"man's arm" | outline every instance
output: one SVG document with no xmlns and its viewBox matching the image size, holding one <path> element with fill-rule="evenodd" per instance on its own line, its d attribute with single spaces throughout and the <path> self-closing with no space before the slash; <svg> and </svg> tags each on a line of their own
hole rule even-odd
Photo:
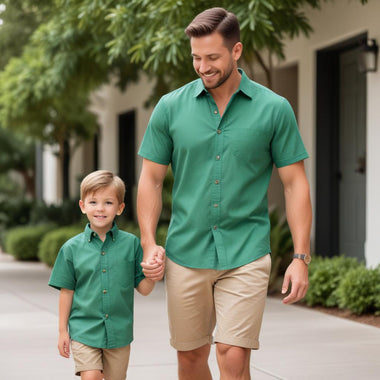
<svg viewBox="0 0 380 380">
<path fill-rule="evenodd" d="M 291 165 L 283 167 L 278 169 L 279 175 L 284 186 L 287 220 L 292 234 L 294 249 L 294 253 L 310 253 L 310 235 L 312 219 L 312 215 L 309 185 L 305 172 L 303 160 Z M 286 271 L 282 288 L 283 295 L 288 291 L 289 285 L 291 282 L 291 291 L 289 295 L 282 301 L 287 304 L 293 303 L 303 298 L 306 294 L 308 286 L 308 269 L 306 264 L 300 259 L 293 259 Z"/>
<path fill-rule="evenodd" d="M 64 357 L 69 358 L 70 354 L 70 339 L 68 329 L 68 322 L 71 310 L 72 303 L 74 291 L 67 289 L 63 288 L 60 290 L 59 305 L 59 328 L 58 326 L 59 331 L 58 348 L 60 355 Z"/>
<path fill-rule="evenodd" d="M 164 262 L 164 248 L 156 244 L 156 231 L 157 225 L 162 209 L 162 191 L 163 183 L 167 170 L 168 166 L 155 163 L 144 158 L 143 165 L 138 187 L 137 200 L 137 213 L 141 236 L 141 243 L 143 250 L 143 261 L 142 265 L 145 276 L 153 280 L 159 279 L 162 269 L 162 259 Z"/>
</svg>

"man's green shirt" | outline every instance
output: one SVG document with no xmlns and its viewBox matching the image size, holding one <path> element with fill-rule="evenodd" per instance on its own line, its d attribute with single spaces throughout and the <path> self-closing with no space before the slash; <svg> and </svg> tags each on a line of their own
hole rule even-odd
<svg viewBox="0 0 380 380">
<path fill-rule="evenodd" d="M 87 225 L 84 232 L 67 241 L 60 250 L 50 277 L 49 285 L 58 289 L 65 288 L 74 291 L 73 301 L 69 321 L 69 332 L 71 339 L 78 341 L 89 346 L 109 349 L 122 347 L 130 344 L 133 339 L 133 313 L 134 289 L 144 277 L 141 266 L 142 256 L 142 249 L 138 238 L 132 234 L 119 230 L 115 223 L 113 227 L 108 233 L 104 242 Z"/>
<path fill-rule="evenodd" d="M 162 97 L 152 113 L 139 153 L 144 158 L 163 165 L 171 164 L 174 177 L 172 215 L 166 246 L 166 253 L 169 258 L 180 265 L 196 268 L 231 269 L 251 262 L 270 252 L 270 224 L 268 214 L 267 191 L 274 163 L 278 167 L 286 166 L 307 158 L 308 154 L 301 139 L 293 111 L 287 100 L 251 80 L 239 69 L 242 76 L 240 86 L 231 99 L 222 117 L 212 97 L 205 88 L 202 81 L 198 79 Z"/>
</svg>

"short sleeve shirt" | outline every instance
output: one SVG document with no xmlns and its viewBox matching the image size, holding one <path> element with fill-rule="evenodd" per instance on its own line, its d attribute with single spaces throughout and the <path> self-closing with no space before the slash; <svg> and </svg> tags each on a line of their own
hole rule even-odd
<svg viewBox="0 0 380 380">
<path fill-rule="evenodd" d="M 69 321 L 69 332 L 71 339 L 78 341 L 89 346 L 109 349 L 122 347 L 130 344 L 133 339 L 133 311 L 134 289 L 144 277 L 141 266 L 142 256 L 142 250 L 139 239 L 132 234 L 119 230 L 115 223 L 113 227 L 108 233 L 104 242 L 87 225 L 84 232 L 67 241 L 60 250 L 51 274 L 49 285 L 58 289 L 64 288 L 74 290 L 73 301 Z"/>
<path fill-rule="evenodd" d="M 174 177 L 172 215 L 166 245 L 166 253 L 169 258 L 180 265 L 196 268 L 231 269 L 251 262 L 270 252 L 270 224 L 268 214 L 267 191 L 274 163 L 278 167 L 286 166 L 307 158 L 307 153 L 301 138 L 293 111 L 287 100 L 268 89 L 250 80 L 243 71 L 239 69 L 242 76 L 239 89 L 234 93 L 221 118 L 215 102 L 200 79 L 194 81 L 162 97 L 153 111 L 138 154 L 155 163 L 166 165 L 171 164 Z"/>
</svg>

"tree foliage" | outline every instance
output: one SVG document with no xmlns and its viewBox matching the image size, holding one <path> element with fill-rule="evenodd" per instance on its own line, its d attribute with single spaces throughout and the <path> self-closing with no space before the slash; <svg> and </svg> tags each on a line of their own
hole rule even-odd
<svg viewBox="0 0 380 380">
<path fill-rule="evenodd" d="M 215 6 L 222 6 L 236 13 L 240 21 L 244 54 L 242 59 L 250 66 L 256 61 L 268 72 L 267 60 L 263 58 L 263 54 L 274 55 L 280 59 L 284 58 L 284 38 L 293 38 L 301 34 L 307 36 L 311 33 L 312 29 L 305 13 L 306 8 L 319 8 L 325 0 L 214 0 L 40 0 L 37 6 L 34 0 L 2 0 L 7 6 L 0 34 L 0 46 L 5 47 L 6 54 L 2 64 L 8 63 L 0 75 L 0 124 L 10 128 L 17 128 L 46 142 L 62 142 L 73 138 L 79 141 L 92 136 L 97 127 L 94 115 L 88 112 L 89 96 L 100 85 L 114 78 L 123 89 L 131 81 L 138 79 L 138 73 L 143 70 L 155 80 L 154 93 L 156 97 L 169 90 L 195 77 L 191 64 L 189 43 L 183 28 L 202 10 Z M 11 47 L 15 40 L 20 41 L 22 49 Z M 357 0 L 364 4 L 368 0 Z"/>
</svg>

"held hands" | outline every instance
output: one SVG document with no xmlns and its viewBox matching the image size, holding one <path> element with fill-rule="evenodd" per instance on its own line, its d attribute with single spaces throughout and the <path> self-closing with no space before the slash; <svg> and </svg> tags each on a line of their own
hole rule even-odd
<svg viewBox="0 0 380 380">
<path fill-rule="evenodd" d="M 69 335 L 67 331 L 66 331 L 59 334 L 58 344 L 58 348 L 60 355 L 66 358 L 69 358 L 70 356 L 70 339 Z"/>
<path fill-rule="evenodd" d="M 291 289 L 290 294 L 286 296 L 283 300 L 283 304 L 290 304 L 294 303 L 303 298 L 306 294 L 308 287 L 308 268 L 306 264 L 302 260 L 298 259 L 293 259 L 293 260 L 286 270 L 282 287 L 282 294 L 285 294 L 288 290 L 291 282 Z"/>
<path fill-rule="evenodd" d="M 144 260 L 141 264 L 145 277 L 155 282 L 160 280 L 163 278 L 165 269 L 165 251 L 163 247 L 156 245 L 152 246 L 147 249 L 144 249 Z"/>
</svg>

